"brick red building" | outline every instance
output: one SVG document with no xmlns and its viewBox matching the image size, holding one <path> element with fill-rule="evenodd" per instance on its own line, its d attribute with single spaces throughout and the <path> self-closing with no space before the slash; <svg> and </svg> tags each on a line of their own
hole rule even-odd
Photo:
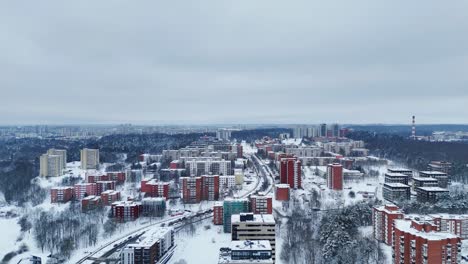
<svg viewBox="0 0 468 264">
<path fill-rule="evenodd" d="M 219 194 L 220 182 L 219 175 L 203 175 L 202 178 L 202 200 L 205 200 L 214 201 L 219 199 Z"/>
<path fill-rule="evenodd" d="M 213 207 L 213 224 L 216 225 L 223 225 L 223 203 L 221 202 L 215 202 L 214 206 Z"/>
<path fill-rule="evenodd" d="M 51 195 L 51 203 L 65 203 L 73 199 L 74 197 L 74 188 L 72 187 L 52 187 L 50 191 Z"/>
<path fill-rule="evenodd" d="M 183 167 L 182 164 L 182 162 L 178 160 L 173 160 L 175 161 L 171 161 L 169 167 L 171 169 L 178 169 Z"/>
<path fill-rule="evenodd" d="M 182 194 L 184 203 L 199 203 L 202 199 L 202 177 L 181 177 L 180 179 L 182 183 Z"/>
<path fill-rule="evenodd" d="M 334 190 L 342 190 L 343 188 L 343 168 L 341 164 L 337 163 L 332 163 L 334 164 L 329 164 L 327 167 L 327 187 Z"/>
<path fill-rule="evenodd" d="M 281 158 L 280 163 L 280 182 L 283 184 L 289 184 L 291 188 L 296 189 L 301 188 L 301 162 L 294 157 L 295 158 Z"/>
<path fill-rule="evenodd" d="M 98 181 L 109 181 L 110 179 L 110 177 L 108 175 L 104 174 L 87 174 L 86 177 L 86 181 L 89 183 L 96 183 Z"/>
<path fill-rule="evenodd" d="M 94 183 L 80 183 L 74 185 L 74 197 L 79 200 L 83 199 L 84 197 L 89 196 L 97 195 L 97 185 Z"/>
<path fill-rule="evenodd" d="M 124 172 L 107 172 L 108 181 L 109 180 L 114 181 L 118 184 L 121 184 L 125 182 L 126 178 L 126 173 Z"/>
<path fill-rule="evenodd" d="M 243 146 L 240 144 L 238 144 L 236 148 L 237 152 L 237 158 L 243 158 Z"/>
<path fill-rule="evenodd" d="M 97 194 L 99 195 L 103 192 L 109 190 L 115 190 L 115 181 L 98 181 L 96 182 L 96 186 Z"/>
<path fill-rule="evenodd" d="M 290 196 L 290 186 L 287 184 L 276 184 L 275 187 L 275 199 L 279 201 L 288 201 Z"/>
<path fill-rule="evenodd" d="M 149 180 L 145 179 L 141 181 L 141 192 L 145 192 L 146 196 L 153 197 L 163 197 L 167 199 L 169 199 L 169 183 L 167 182 L 159 182 L 153 179 Z"/>
<path fill-rule="evenodd" d="M 102 206 L 102 202 L 101 197 L 93 195 L 92 195 L 84 197 L 81 201 L 81 207 L 83 212 L 93 210 L 98 208 Z"/>
<path fill-rule="evenodd" d="M 142 212 L 142 207 L 141 203 L 137 202 L 129 202 L 121 201 L 119 202 L 114 202 L 112 205 L 112 214 L 116 221 L 121 222 L 132 221 L 138 218 Z"/>
<path fill-rule="evenodd" d="M 437 226 L 437 230 L 443 232 L 448 232 L 454 234 L 458 236 L 462 239 L 468 239 L 468 215 L 460 215 L 440 214 L 434 214 L 430 216 L 434 224 Z"/>
<path fill-rule="evenodd" d="M 440 263 L 453 264 L 461 262 L 461 255 L 459 252 L 461 249 L 461 238 L 453 234 L 437 231 L 437 226 L 425 221 L 399 219 L 394 221 L 393 258 L 393 263 L 398 264 L 408 264 L 417 263 L 438 264 Z"/>
<path fill-rule="evenodd" d="M 373 233 L 375 239 L 388 245 L 392 245 L 393 233 L 393 223 L 395 219 L 404 219 L 404 214 L 396 205 L 390 204 L 373 208 L 373 212 L 372 216 L 373 222 Z"/>
<path fill-rule="evenodd" d="M 250 197 L 250 206 L 251 211 L 255 214 L 272 214 L 272 198 L 271 196 L 257 195 L 253 195 L 251 196 Z"/>
<path fill-rule="evenodd" d="M 118 191 L 112 190 L 109 190 L 102 192 L 100 196 L 102 201 L 102 204 L 105 206 L 109 206 L 113 204 L 115 202 L 120 200 L 121 198 L 120 192 Z"/>
</svg>

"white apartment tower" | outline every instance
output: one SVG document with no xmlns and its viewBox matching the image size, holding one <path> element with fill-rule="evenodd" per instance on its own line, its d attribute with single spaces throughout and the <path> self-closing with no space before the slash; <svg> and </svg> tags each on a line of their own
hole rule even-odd
<svg viewBox="0 0 468 264">
<path fill-rule="evenodd" d="M 84 169 L 97 169 L 99 164 L 99 149 L 89 149 L 85 148 L 81 150 L 81 168 Z"/>
<path fill-rule="evenodd" d="M 61 156 L 61 158 L 62 168 L 64 169 L 66 168 L 67 158 L 67 151 L 65 150 L 60 149 L 56 149 L 52 148 L 54 149 L 49 149 L 47 153 L 49 155 L 56 155 Z"/>
<path fill-rule="evenodd" d="M 54 155 L 44 154 L 40 156 L 40 176 L 43 177 L 56 177 L 61 175 L 62 174 L 63 164 L 63 157 L 59 155 Z"/>
</svg>

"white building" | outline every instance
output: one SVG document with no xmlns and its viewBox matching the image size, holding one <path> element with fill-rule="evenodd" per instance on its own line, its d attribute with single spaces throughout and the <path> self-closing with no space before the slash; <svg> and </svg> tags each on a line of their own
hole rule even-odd
<svg viewBox="0 0 468 264">
<path fill-rule="evenodd" d="M 99 165 L 99 149 L 88 149 L 86 148 L 81 150 L 81 168 L 84 169 L 97 169 Z"/>
<path fill-rule="evenodd" d="M 49 149 L 47 153 L 47 154 L 52 155 L 56 155 L 61 156 L 61 158 L 62 168 L 64 169 L 66 168 L 67 158 L 67 152 L 66 150 L 58 149 Z"/>
<path fill-rule="evenodd" d="M 231 231 L 232 241 L 253 240 L 265 240 L 269 241 L 271 246 L 272 252 L 272 258 L 274 262 L 275 260 L 276 230 L 276 224 L 273 215 L 269 214 L 265 214 L 241 213 L 242 214 L 231 215 Z"/>
<path fill-rule="evenodd" d="M 63 165 L 63 157 L 60 155 L 54 155 L 44 154 L 40 156 L 40 176 L 43 177 L 55 177 L 60 176 L 62 175 Z"/>
</svg>

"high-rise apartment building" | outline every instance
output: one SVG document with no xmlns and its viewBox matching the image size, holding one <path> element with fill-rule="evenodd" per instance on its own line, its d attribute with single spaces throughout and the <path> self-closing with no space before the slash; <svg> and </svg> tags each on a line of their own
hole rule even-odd
<svg viewBox="0 0 468 264">
<path fill-rule="evenodd" d="M 327 167 L 327 187 L 333 190 L 342 190 L 343 188 L 343 169 L 341 164 L 337 163 L 332 163 L 334 164 L 329 164 Z"/>
<path fill-rule="evenodd" d="M 283 184 L 289 184 L 292 189 L 298 189 L 302 187 L 301 182 L 302 181 L 301 174 L 301 162 L 295 157 L 293 158 L 281 158 L 280 163 L 280 182 Z"/>
<path fill-rule="evenodd" d="M 100 160 L 99 155 L 99 149 L 91 149 L 85 148 L 81 150 L 81 168 L 84 169 L 97 169 L 99 165 Z"/>
<path fill-rule="evenodd" d="M 40 156 L 40 176 L 43 177 L 55 177 L 60 176 L 62 175 L 63 167 L 63 157 L 59 155 L 54 155 L 44 154 Z"/>
<path fill-rule="evenodd" d="M 245 213 L 249 211 L 249 203 L 247 199 L 242 198 L 240 199 L 228 198 L 224 200 L 223 205 L 223 229 L 225 233 L 230 233 L 231 231 L 231 216 L 236 214 Z"/>
<path fill-rule="evenodd" d="M 251 241 L 261 240 L 265 240 L 269 241 L 271 246 L 272 252 L 272 258 L 274 262 L 275 260 L 276 230 L 276 223 L 272 214 L 262 214 L 244 213 L 238 214 L 232 215 L 231 220 L 231 235 L 232 241 L 253 240 Z"/>
<path fill-rule="evenodd" d="M 61 158 L 62 168 L 64 169 L 66 168 L 67 160 L 67 151 L 62 149 L 55 149 L 53 148 L 48 150 L 47 154 L 52 155 L 56 155 L 61 156 Z"/>
</svg>

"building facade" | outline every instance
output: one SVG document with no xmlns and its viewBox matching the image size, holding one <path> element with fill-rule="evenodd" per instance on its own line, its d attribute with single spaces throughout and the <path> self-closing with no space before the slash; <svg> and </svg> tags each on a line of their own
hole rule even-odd
<svg viewBox="0 0 468 264">
<path fill-rule="evenodd" d="M 329 164 L 327 167 L 327 186 L 329 189 L 336 190 L 342 190 L 343 188 L 343 168 L 341 164 L 337 163 L 332 163 L 334 164 Z"/>
<path fill-rule="evenodd" d="M 100 160 L 99 155 L 99 149 L 91 149 L 85 148 L 81 150 L 81 168 L 86 170 L 87 169 L 97 169 L 99 165 Z"/>
<path fill-rule="evenodd" d="M 232 215 L 231 220 L 232 221 L 231 228 L 231 235 L 232 241 L 236 241 L 253 240 L 251 241 L 264 240 L 269 241 L 271 246 L 272 252 L 272 258 L 274 262 L 276 258 L 275 254 L 276 240 L 276 223 L 274 219 L 273 215 L 269 214 L 261 215 L 262 214 L 244 213 Z"/>
<path fill-rule="evenodd" d="M 231 231 L 231 216 L 236 214 L 245 213 L 249 211 L 249 203 L 247 199 L 243 198 L 237 199 L 232 198 L 228 198 L 224 200 L 223 205 L 223 229 L 225 233 L 230 233 Z"/>
<path fill-rule="evenodd" d="M 461 263 L 461 254 L 458 253 L 461 249 L 461 241 L 460 237 L 449 233 L 437 232 L 437 227 L 430 223 L 413 220 L 406 220 L 394 220 L 393 251 L 393 263 L 398 264 L 410 264 L 417 263 L 438 264 L 440 263 L 451 264 Z"/>
<path fill-rule="evenodd" d="M 373 222 L 373 234 L 375 239 L 388 245 L 392 246 L 393 236 L 393 223 L 395 219 L 404 219 L 404 213 L 397 206 L 390 204 L 373 208 L 372 216 Z"/>
<path fill-rule="evenodd" d="M 280 163 L 280 170 L 279 168 L 280 176 L 280 182 L 283 184 L 289 184 L 292 189 L 298 189 L 302 188 L 301 163 L 298 159 L 294 157 L 295 158 L 281 158 Z"/>
</svg>

